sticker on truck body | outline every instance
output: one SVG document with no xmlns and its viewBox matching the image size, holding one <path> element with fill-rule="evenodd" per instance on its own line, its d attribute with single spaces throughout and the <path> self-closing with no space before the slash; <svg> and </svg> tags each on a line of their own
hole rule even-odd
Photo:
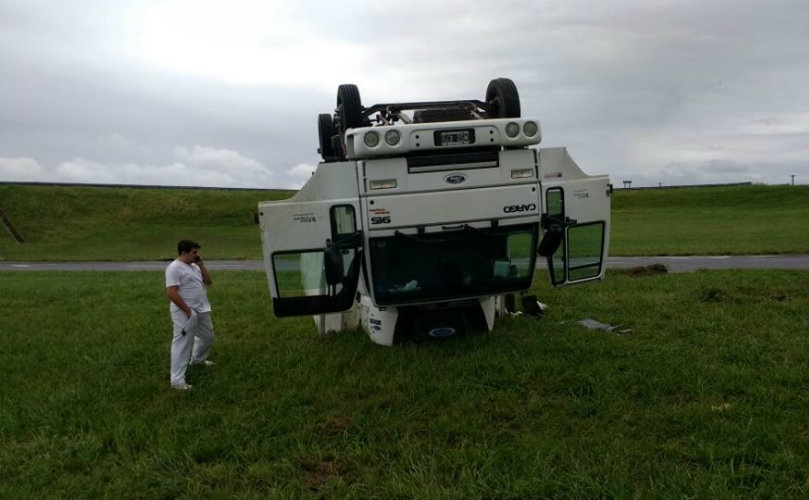
<svg viewBox="0 0 809 500">
<path fill-rule="evenodd" d="M 314 213 L 310 212 L 305 213 L 292 214 L 293 221 L 299 223 L 316 223 L 317 219 Z"/>
<path fill-rule="evenodd" d="M 370 216 L 370 225 L 390 224 L 391 222 L 390 212 L 388 209 L 380 208 L 374 208 L 369 210 Z"/>
</svg>

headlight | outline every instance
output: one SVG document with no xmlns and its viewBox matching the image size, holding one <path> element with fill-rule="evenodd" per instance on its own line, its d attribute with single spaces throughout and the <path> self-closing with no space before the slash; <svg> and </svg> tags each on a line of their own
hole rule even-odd
<svg viewBox="0 0 809 500">
<path fill-rule="evenodd" d="M 506 126 L 505 130 L 506 134 L 509 138 L 516 138 L 519 134 L 520 130 L 520 126 L 515 122 L 509 122 Z"/>
<path fill-rule="evenodd" d="M 375 147 L 379 144 L 380 138 L 378 133 L 374 131 L 366 132 L 363 139 L 366 146 L 371 148 Z"/>
<path fill-rule="evenodd" d="M 523 126 L 523 131 L 527 137 L 532 137 L 536 135 L 539 129 L 538 124 L 532 121 L 527 121 Z"/>
<path fill-rule="evenodd" d="M 384 139 L 386 143 L 390 146 L 394 146 L 398 144 L 400 140 L 400 133 L 396 130 L 390 130 L 385 133 Z"/>
</svg>

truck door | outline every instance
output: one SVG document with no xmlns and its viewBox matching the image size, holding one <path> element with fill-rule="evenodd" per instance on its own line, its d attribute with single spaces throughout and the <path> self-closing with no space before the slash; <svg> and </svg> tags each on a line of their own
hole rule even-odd
<svg viewBox="0 0 809 500">
<path fill-rule="evenodd" d="M 541 150 L 540 170 L 545 180 L 541 185 L 542 218 L 541 223 L 544 234 L 538 249 L 539 254 L 547 258 L 552 285 L 557 286 L 587 282 L 603 278 L 605 271 L 605 261 L 608 254 L 610 226 L 610 201 L 611 187 L 607 176 L 586 176 L 562 147 L 549 150 Z"/>
<path fill-rule="evenodd" d="M 279 317 L 325 314 L 345 311 L 351 308 L 355 300 L 362 259 L 362 230 L 358 199 L 350 199 L 301 202 L 269 202 L 258 205 L 265 265 L 268 277 L 275 315 Z"/>
</svg>

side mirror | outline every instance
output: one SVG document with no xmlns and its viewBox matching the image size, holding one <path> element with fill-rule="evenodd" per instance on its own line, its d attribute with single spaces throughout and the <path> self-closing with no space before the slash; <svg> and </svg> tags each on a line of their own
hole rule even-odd
<svg viewBox="0 0 809 500">
<path fill-rule="evenodd" d="M 554 254 L 562 242 L 565 228 L 557 226 L 552 226 L 548 228 L 538 248 L 538 254 L 543 257 L 549 257 Z"/>
<path fill-rule="evenodd" d="M 326 284 L 331 287 L 341 283 L 344 278 L 344 273 L 343 258 L 340 250 L 332 246 L 324 250 L 324 263 Z"/>
<path fill-rule="evenodd" d="M 362 245 L 362 231 L 357 231 L 347 235 L 336 241 L 330 243 L 324 251 L 324 264 L 326 284 L 331 287 L 341 284 L 346 280 L 346 273 L 344 265 L 344 255 L 348 249 L 357 248 Z"/>
</svg>

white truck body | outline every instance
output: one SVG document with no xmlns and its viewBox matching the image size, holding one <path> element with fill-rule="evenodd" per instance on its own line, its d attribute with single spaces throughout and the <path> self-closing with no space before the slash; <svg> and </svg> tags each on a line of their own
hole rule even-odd
<svg viewBox="0 0 809 500">
<path fill-rule="evenodd" d="M 464 329 L 492 329 L 496 316 L 506 312 L 504 296 L 529 290 L 538 259 L 546 260 L 554 286 L 598 280 L 604 277 L 609 238 L 611 186 L 607 175 L 587 176 L 563 148 L 537 149 L 540 138 L 538 120 L 518 118 L 472 120 L 359 127 L 344 131 L 345 155 L 340 161 L 321 162 L 308 182 L 290 200 L 259 203 L 259 214 L 264 260 L 276 316 L 312 315 L 321 334 L 361 327 L 375 344 L 390 345 L 405 331 L 444 337 Z M 395 130 L 399 140 L 394 148 L 386 143 L 388 131 Z M 373 132 L 385 140 L 368 140 L 364 135 Z M 521 132 L 513 137 L 515 123 Z"/>
</svg>

